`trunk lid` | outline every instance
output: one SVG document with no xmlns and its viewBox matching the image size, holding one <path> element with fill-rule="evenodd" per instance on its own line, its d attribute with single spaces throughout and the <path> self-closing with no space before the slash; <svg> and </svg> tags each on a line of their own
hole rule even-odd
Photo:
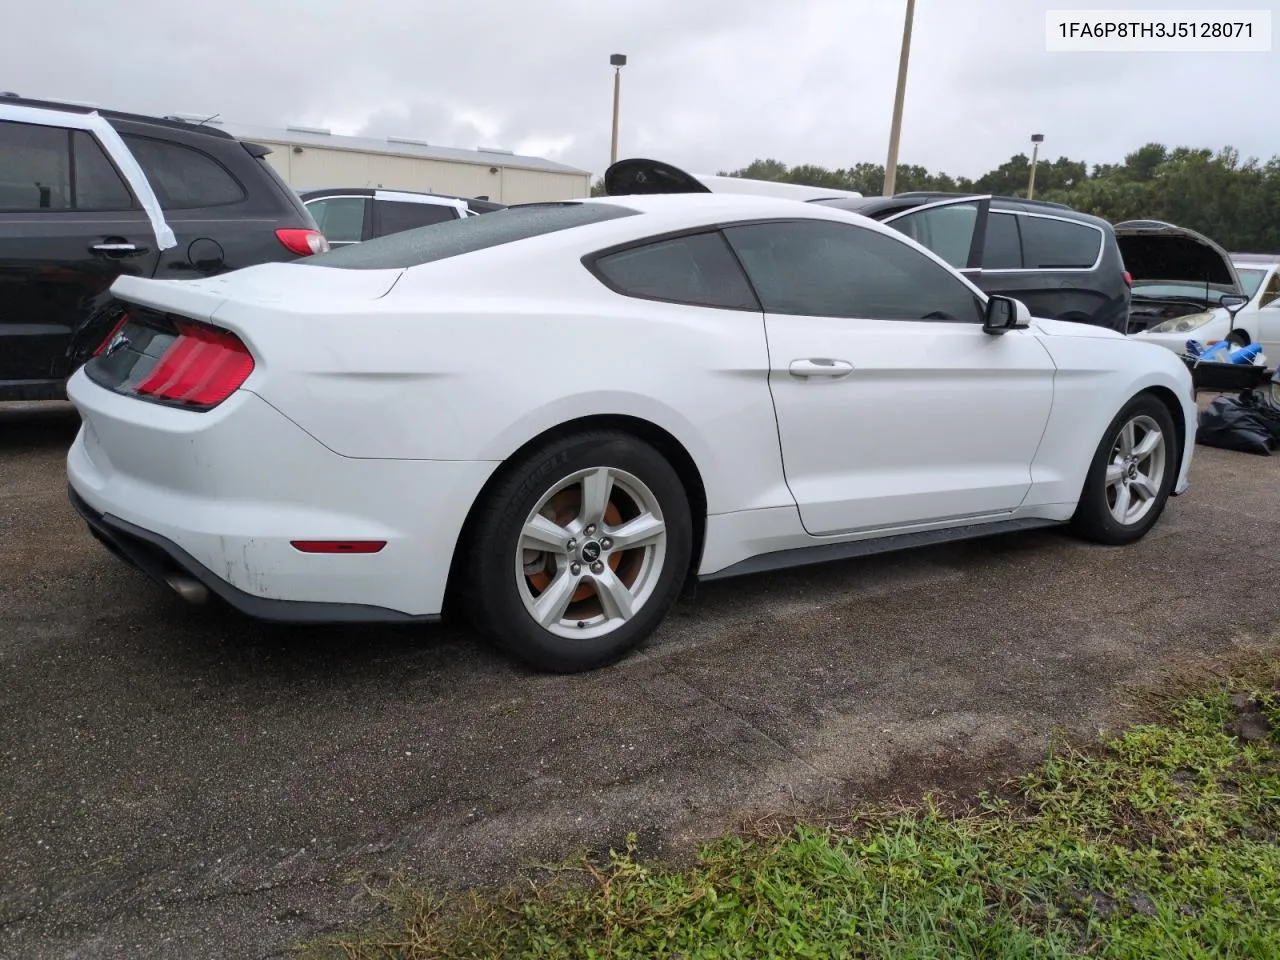
<svg viewBox="0 0 1280 960">
<path fill-rule="evenodd" d="M 195 319 L 208 320 L 221 304 L 229 300 L 260 304 L 288 304 L 295 310 L 313 302 L 331 303 L 337 299 L 362 302 L 379 299 L 388 293 L 402 274 L 403 269 L 365 270 L 344 270 L 318 267 L 299 261 L 266 263 L 199 280 L 160 280 L 122 276 L 111 287 L 112 295 L 122 301 Z"/>
</svg>

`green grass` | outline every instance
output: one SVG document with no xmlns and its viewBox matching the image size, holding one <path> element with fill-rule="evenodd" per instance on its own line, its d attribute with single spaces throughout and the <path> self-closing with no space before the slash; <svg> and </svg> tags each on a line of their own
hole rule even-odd
<svg viewBox="0 0 1280 960">
<path fill-rule="evenodd" d="M 859 813 L 837 824 L 785 826 L 772 835 L 730 836 L 702 846 L 689 867 L 641 862 L 632 845 L 600 862 L 586 858 L 536 872 L 506 890 L 443 895 L 402 887 L 386 893 L 393 915 L 384 927 L 310 943 L 299 955 L 309 958 L 682 958 L 1023 958 L 1092 956 L 1116 958 L 1280 958 L 1280 661 L 1271 661 L 1242 678 L 1162 704 L 1159 721 L 1140 724 L 1088 750 L 1061 750 L 1037 770 L 966 807 L 945 808 L 927 797 L 916 809 Z"/>
</svg>

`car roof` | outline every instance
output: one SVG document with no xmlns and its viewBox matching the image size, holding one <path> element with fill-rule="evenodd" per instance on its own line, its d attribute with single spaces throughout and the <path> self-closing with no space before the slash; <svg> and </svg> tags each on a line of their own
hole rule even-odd
<svg viewBox="0 0 1280 960">
<path fill-rule="evenodd" d="M 817 219 L 834 219 L 847 220 L 851 215 L 862 221 L 867 219 L 846 211 L 807 201 L 750 193 L 661 193 L 657 194 L 636 194 L 589 198 L 571 202 L 612 205 L 627 208 L 656 217 L 678 219 L 707 217 L 741 219 L 757 216 L 768 218 L 790 215 L 802 217 L 817 215 Z M 827 216 L 828 211 L 837 216 Z"/>
<path fill-rule="evenodd" d="M 522 262 L 539 257 L 576 259 L 741 224 L 799 221 L 841 223 L 885 236 L 914 248 L 946 270 L 953 270 L 936 254 L 894 228 L 851 212 L 797 200 L 749 194 L 698 193 L 633 194 L 514 205 L 488 216 L 460 221 L 442 232 L 441 224 L 389 235 L 361 244 L 349 246 L 299 261 L 307 266 L 370 269 L 459 270 L 462 262 L 454 258 L 464 255 L 476 270 L 491 269 L 495 263 Z M 446 250 L 450 247 L 464 247 L 476 233 L 495 234 L 473 249 Z M 546 211 L 546 219 L 568 221 L 546 230 L 538 228 L 539 211 Z M 518 218 L 535 229 L 525 234 L 513 221 Z M 556 214 L 556 210 L 581 209 L 584 216 Z M 961 276 L 977 297 L 984 294 Z"/>
<path fill-rule="evenodd" d="M 889 197 L 839 198 L 810 201 L 816 204 L 843 209 L 878 219 L 891 214 L 905 212 L 923 206 L 952 200 L 959 201 L 968 198 L 990 198 L 990 209 L 1064 218 L 1101 227 L 1110 225 L 1104 219 L 1077 210 L 1061 203 L 970 192 L 919 191 L 895 194 Z"/>
<path fill-rule="evenodd" d="M 911 243 L 916 243 L 891 227 L 857 213 L 811 202 L 754 194 L 679 193 L 675 194 L 647 194 L 589 198 L 569 203 L 615 206 L 645 215 L 612 221 L 601 230 L 616 232 L 620 243 L 631 242 L 624 234 L 633 235 L 634 239 L 657 238 L 664 234 L 690 230 L 713 229 L 718 226 L 755 220 L 813 219 L 849 223 Z"/>
<path fill-rule="evenodd" d="M 237 141 L 236 137 L 218 128 L 172 117 L 158 117 L 102 108 L 89 105 L 0 95 L 0 104 L 86 115 L 96 113 L 110 121 L 116 120 L 178 130 L 206 135 L 224 140 Z"/>
<path fill-rule="evenodd" d="M 1254 268 L 1272 266 L 1280 266 L 1280 254 L 1261 254 L 1233 253 L 1230 256 L 1235 265 Z"/>
</svg>

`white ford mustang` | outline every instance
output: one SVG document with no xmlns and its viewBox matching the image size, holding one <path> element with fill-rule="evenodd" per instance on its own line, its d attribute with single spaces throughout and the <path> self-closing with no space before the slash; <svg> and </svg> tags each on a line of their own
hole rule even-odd
<svg viewBox="0 0 1280 960">
<path fill-rule="evenodd" d="M 558 671 L 584 670 L 618 658 L 650 636 L 686 583 L 942 541 L 1065 523 L 1090 540 L 1119 545 L 1141 538 L 1187 481 L 1197 418 L 1188 370 L 1170 351 L 1094 327 L 1029 318 L 1022 303 L 984 295 L 937 257 L 897 231 L 844 211 L 776 198 L 707 194 L 638 196 L 524 206 L 411 231 L 287 264 L 268 264 L 193 282 L 121 278 L 113 288 L 129 313 L 68 388 L 84 422 L 67 460 L 72 501 L 112 551 L 195 602 L 215 596 L 252 616 L 292 622 L 435 620 L 449 597 L 487 634 L 532 665 Z"/>
</svg>

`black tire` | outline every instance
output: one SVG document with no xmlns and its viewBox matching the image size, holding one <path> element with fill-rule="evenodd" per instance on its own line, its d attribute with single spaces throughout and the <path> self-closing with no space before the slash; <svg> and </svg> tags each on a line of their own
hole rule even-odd
<svg viewBox="0 0 1280 960">
<path fill-rule="evenodd" d="M 1071 522 L 1072 530 L 1083 538 L 1106 545 L 1126 545 L 1140 540 L 1156 523 L 1164 510 L 1175 479 L 1179 455 L 1176 430 L 1168 408 L 1151 394 L 1140 394 L 1125 405 L 1108 426 L 1095 452 L 1077 508 Z M 1131 523 L 1123 523 L 1112 513 L 1112 503 L 1107 490 L 1107 471 L 1123 427 L 1140 416 L 1155 423 L 1163 435 L 1165 457 L 1163 473 L 1150 509 L 1140 518 Z"/>
<path fill-rule="evenodd" d="M 677 473 L 663 456 L 647 444 L 624 432 L 594 431 L 559 439 L 509 465 L 482 505 L 474 525 L 465 565 L 464 601 L 468 615 L 477 629 L 512 655 L 538 669 L 560 673 L 582 672 L 615 662 L 642 645 L 656 629 L 679 594 L 689 568 L 693 540 L 692 521 L 687 496 Z M 626 472 L 643 484 L 657 501 L 665 527 L 665 553 L 646 599 L 631 618 L 602 636 L 586 639 L 561 636 L 537 622 L 528 609 L 515 573 L 515 560 L 525 522 L 539 502 L 563 480 L 577 472 L 601 467 Z"/>
</svg>

